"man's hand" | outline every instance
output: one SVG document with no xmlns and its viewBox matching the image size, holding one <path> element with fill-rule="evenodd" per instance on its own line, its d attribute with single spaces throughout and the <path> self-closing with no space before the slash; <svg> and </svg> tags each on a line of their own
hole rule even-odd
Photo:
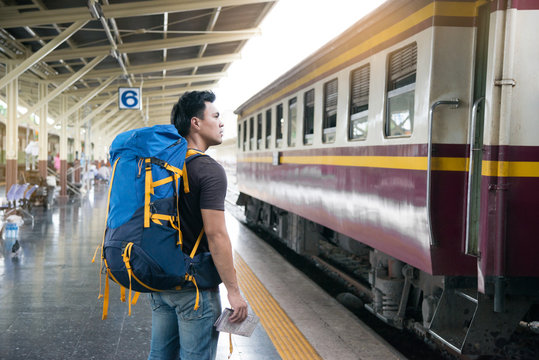
<svg viewBox="0 0 539 360">
<path fill-rule="evenodd" d="M 233 263 L 232 248 L 226 227 L 224 211 L 217 210 L 201 209 L 202 216 L 209 247 L 214 263 L 225 286 L 228 293 L 228 297 L 231 307 L 234 311 L 230 318 L 230 322 L 243 322 L 247 316 L 248 312 L 247 304 L 241 295 L 239 288 Z"/>
<path fill-rule="evenodd" d="M 240 323 L 244 321 L 248 314 L 248 307 L 247 303 L 243 298 L 240 293 L 234 293 L 228 292 L 228 299 L 233 310 L 233 314 L 230 317 L 230 321 L 234 323 L 236 322 Z"/>
</svg>

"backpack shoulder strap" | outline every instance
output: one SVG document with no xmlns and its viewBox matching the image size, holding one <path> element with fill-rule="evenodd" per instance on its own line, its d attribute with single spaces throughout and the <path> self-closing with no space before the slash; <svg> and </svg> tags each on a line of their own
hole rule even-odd
<svg viewBox="0 0 539 360">
<path fill-rule="evenodd" d="M 187 153 L 186 154 L 186 162 L 188 162 L 200 156 L 207 156 L 204 152 L 194 149 L 188 149 Z"/>
<path fill-rule="evenodd" d="M 205 153 L 198 150 L 192 149 L 188 149 L 186 155 L 186 159 L 184 163 L 183 174 L 184 192 L 187 193 L 189 192 L 188 180 L 186 168 L 186 163 L 200 156 L 207 156 Z M 195 244 L 190 255 L 191 260 L 194 257 L 199 245 L 200 245 L 201 240 L 204 233 L 204 228 L 202 227 L 201 231 L 198 236 Z"/>
<path fill-rule="evenodd" d="M 188 162 L 200 156 L 208 156 L 203 152 L 198 150 L 192 149 L 188 149 L 187 154 L 186 152 L 186 157 L 183 168 L 182 174 L 184 189 L 184 193 L 189 193 L 189 187 L 187 173 L 186 166 L 187 162 Z"/>
</svg>

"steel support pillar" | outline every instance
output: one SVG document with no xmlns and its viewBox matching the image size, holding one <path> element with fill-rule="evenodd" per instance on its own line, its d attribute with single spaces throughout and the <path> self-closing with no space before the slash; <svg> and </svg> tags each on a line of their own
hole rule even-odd
<svg viewBox="0 0 539 360">
<path fill-rule="evenodd" d="M 18 79 L 16 76 L 11 82 L 7 84 L 6 92 L 7 108 L 6 141 L 6 195 L 12 185 L 17 183 L 17 176 L 18 148 L 17 144 L 18 138 L 18 124 L 17 115 L 18 93 Z M 7 64 L 7 71 L 8 75 L 14 68 L 14 66 Z"/>
<path fill-rule="evenodd" d="M 80 134 L 81 130 L 80 124 L 81 116 L 81 111 L 79 110 L 76 115 L 74 134 L 74 147 L 75 153 L 74 166 L 75 170 L 74 175 L 74 183 L 80 183 L 80 165 L 81 143 L 81 138 Z"/>
<path fill-rule="evenodd" d="M 59 204 L 64 204 L 68 201 L 67 186 L 67 162 L 68 144 L 67 133 L 68 117 L 62 116 L 61 130 L 60 135 L 60 194 L 58 198 Z M 62 95 L 61 100 L 61 112 L 63 116 L 68 110 L 67 97 Z"/>
<path fill-rule="evenodd" d="M 47 125 L 48 103 L 45 103 L 41 108 L 39 112 L 40 123 L 39 126 L 39 138 L 38 140 L 39 144 L 38 167 L 40 175 L 46 180 L 47 175 L 48 155 L 49 157 L 48 148 L 48 127 Z M 48 88 L 47 83 L 39 83 L 39 99 L 43 98 L 47 96 Z M 53 156 L 55 154 L 50 154 Z"/>
</svg>

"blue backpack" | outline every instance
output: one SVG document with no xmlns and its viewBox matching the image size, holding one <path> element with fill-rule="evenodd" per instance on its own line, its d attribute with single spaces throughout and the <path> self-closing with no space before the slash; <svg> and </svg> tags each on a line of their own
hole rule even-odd
<svg viewBox="0 0 539 360">
<path fill-rule="evenodd" d="M 185 286 L 195 286 L 197 293 L 195 309 L 198 309 L 199 288 L 209 288 L 217 286 L 221 281 L 209 252 L 194 256 L 204 233 L 202 228 L 191 254 L 187 255 L 182 250 L 183 240 L 180 228 L 178 203 L 180 194 L 181 179 L 183 179 L 184 193 L 189 192 L 186 169 L 186 163 L 194 158 L 205 154 L 195 150 L 188 150 L 186 140 L 180 136 L 173 125 L 158 125 L 132 130 L 119 134 L 114 140 L 110 148 L 110 157 L 113 169 L 109 188 L 106 227 L 102 244 L 95 252 L 93 262 L 98 250 L 101 249 L 102 269 L 106 274 L 105 292 L 98 297 L 104 297 L 103 312 L 103 320 L 108 316 L 109 278 L 121 286 L 122 301 L 125 301 L 125 293 L 128 288 L 129 316 L 131 312 L 131 304 L 135 304 L 140 293 L 179 289 Z"/>
</svg>

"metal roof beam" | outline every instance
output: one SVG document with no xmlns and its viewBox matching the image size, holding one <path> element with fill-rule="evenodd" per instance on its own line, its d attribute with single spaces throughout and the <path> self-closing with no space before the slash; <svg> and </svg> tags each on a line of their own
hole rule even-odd
<svg viewBox="0 0 539 360">
<path fill-rule="evenodd" d="M 48 95 L 39 101 L 30 109 L 23 115 L 18 120 L 23 121 L 28 117 L 46 103 L 50 102 L 54 98 L 60 94 L 67 88 L 82 77 L 92 69 L 104 59 L 108 55 L 104 55 L 95 58 L 85 66 L 74 74 L 70 75 L 67 80 L 66 80 L 59 86 L 55 90 L 51 91 Z"/>
<path fill-rule="evenodd" d="M 147 97 L 151 98 L 155 98 L 155 100 L 152 99 L 151 102 L 155 101 L 159 101 L 160 98 L 174 97 L 178 98 L 182 94 L 187 91 L 201 91 L 208 90 L 211 86 L 193 86 L 189 87 L 181 88 L 167 90 L 163 91 L 164 90 L 159 90 L 144 92 L 142 94 L 143 99 L 143 104 L 145 104 L 145 100 Z M 94 100 L 89 101 L 90 104 L 94 103 L 100 103 L 104 101 L 109 100 L 110 96 L 105 96 L 107 97 L 94 98 Z M 117 96 L 112 98 L 117 99 Z"/>
<path fill-rule="evenodd" d="M 193 86 L 189 87 L 181 88 L 167 90 L 163 91 L 161 90 L 151 91 L 143 93 L 143 97 L 151 97 L 149 98 L 155 97 L 157 98 L 171 96 L 178 96 L 178 97 L 182 94 L 187 91 L 202 91 L 207 90 L 212 87 L 210 86 Z"/>
<path fill-rule="evenodd" d="M 144 16 L 156 14 L 192 11 L 222 7 L 237 6 L 258 3 L 274 2 L 276 0 L 188 0 L 184 1 L 172 0 L 155 0 L 151 1 L 131 2 L 126 3 L 103 5 L 101 6 L 103 14 L 107 18 L 117 18 L 139 16 Z M 61 23 L 92 20 L 92 15 L 87 7 L 81 7 L 62 9 L 20 12 L 16 8 L 10 7 L 3 7 L 0 16 L 0 28 L 8 28 L 26 26 L 32 26 L 56 23 Z"/>
<path fill-rule="evenodd" d="M 176 103 L 177 102 L 179 98 L 179 93 L 178 96 L 164 98 L 162 99 L 158 99 L 152 100 L 150 106 L 150 110 L 155 109 L 162 107 L 166 107 L 167 109 L 171 110 L 171 105 Z"/>
<path fill-rule="evenodd" d="M 240 54 L 229 54 L 227 55 L 212 56 L 208 57 L 188 59 L 168 62 L 162 62 L 144 65 L 131 66 L 126 69 L 131 74 L 139 74 L 151 72 L 159 72 L 165 69 L 168 71 L 171 70 L 187 69 L 195 66 L 203 66 L 221 64 L 231 62 L 240 59 Z M 95 70 L 88 73 L 85 79 L 102 78 L 112 76 L 119 76 L 123 74 L 123 71 L 120 71 L 115 68 L 113 69 Z M 66 78 L 70 75 L 57 75 L 53 77 L 50 77 L 50 80 L 60 80 Z"/>
<path fill-rule="evenodd" d="M 121 111 L 123 112 L 118 111 L 119 115 L 112 119 L 108 122 L 99 121 L 91 125 L 95 128 L 99 128 L 98 132 L 103 133 L 107 133 L 103 130 L 109 128 L 110 130 L 110 127 L 115 125 L 127 118 L 127 117 L 132 115 L 131 111 L 127 110 L 129 111 Z"/>
<path fill-rule="evenodd" d="M 112 103 L 117 99 L 115 97 L 111 97 L 106 101 L 102 103 L 102 104 L 92 111 L 80 121 L 80 122 L 86 126 L 88 122 L 92 120 L 96 115 L 103 111 Z M 118 110 L 118 108 L 116 105 L 116 110 Z"/>
<path fill-rule="evenodd" d="M 126 121 L 121 125 L 116 128 L 115 130 L 111 130 L 111 137 L 113 140 L 116 136 L 117 135 L 123 132 L 128 130 L 130 128 L 134 128 L 135 126 L 136 125 L 136 119 L 134 119 L 135 121 L 132 122 Z M 141 120 L 143 121 L 142 117 Z M 136 126 L 136 127 L 140 127 L 138 126 Z"/>
<path fill-rule="evenodd" d="M 168 117 L 166 118 L 170 119 L 171 111 L 166 112 L 164 111 L 162 112 L 158 112 L 152 113 L 151 111 L 149 115 L 150 119 L 153 119 L 157 117 L 161 118 L 162 117 Z"/>
<path fill-rule="evenodd" d="M 182 48 L 201 45 L 246 40 L 259 33 L 259 29 L 246 29 L 248 30 L 228 33 L 218 33 L 170 38 L 158 40 L 134 42 L 130 43 L 125 43 L 117 45 L 117 50 L 121 53 L 133 53 L 151 51 L 156 51 L 166 49 Z M 55 61 L 91 57 L 110 53 L 111 49 L 109 44 L 104 46 L 100 46 L 86 47 L 74 49 L 61 49 L 56 51 L 44 58 L 44 61 Z"/>
<path fill-rule="evenodd" d="M 24 61 L 12 71 L 8 72 L 7 75 L 0 79 L 0 89 L 38 62 L 44 57 L 52 51 L 66 40 L 87 23 L 87 21 L 77 21 L 70 26 L 53 40 L 52 40 Z"/>
<path fill-rule="evenodd" d="M 119 108 L 117 107 L 113 109 L 105 115 L 94 122 L 92 122 L 92 127 L 95 127 L 100 126 L 105 123 L 106 123 L 106 121 L 119 112 Z M 94 116 L 88 120 L 94 120 L 92 119 L 96 116 L 94 114 Z M 88 115 L 85 119 L 89 117 Z"/>
<path fill-rule="evenodd" d="M 81 22 L 86 22 L 92 20 L 92 17 L 87 7 L 68 8 L 60 9 L 48 10 L 32 11 L 20 13 L 17 9 L 9 8 L 2 8 L 2 13 L 0 13 L 0 27 L 5 28 L 40 25 L 58 23 Z"/>
<path fill-rule="evenodd" d="M 219 80 L 226 75 L 223 73 L 213 73 L 211 74 L 197 75 L 189 76 L 191 75 L 172 77 L 167 77 L 166 79 L 154 80 L 145 80 L 142 82 L 137 82 L 133 84 L 133 87 L 151 88 L 153 87 L 168 86 L 184 84 L 192 82 L 196 82 L 209 81 Z M 64 94 L 76 96 L 82 96 L 88 93 L 94 89 L 92 88 L 83 88 L 81 89 L 64 92 Z M 117 91 L 118 85 L 106 87 L 105 91 L 109 91 L 112 90 Z"/>
<path fill-rule="evenodd" d="M 139 115 L 138 111 L 129 110 L 125 110 L 124 113 L 123 113 L 116 118 L 101 127 L 100 130 L 101 133 L 106 134 L 111 133 L 113 129 L 117 128 L 122 124 L 135 122 L 135 116 Z"/>
<path fill-rule="evenodd" d="M 104 82 L 85 97 L 77 102 L 74 106 L 70 107 L 70 109 L 58 119 L 56 120 L 56 124 L 57 124 L 62 121 L 63 118 L 67 118 L 77 111 L 83 106 L 90 100 L 93 98 L 114 81 L 117 78 L 114 76 L 112 76 Z"/>
</svg>

